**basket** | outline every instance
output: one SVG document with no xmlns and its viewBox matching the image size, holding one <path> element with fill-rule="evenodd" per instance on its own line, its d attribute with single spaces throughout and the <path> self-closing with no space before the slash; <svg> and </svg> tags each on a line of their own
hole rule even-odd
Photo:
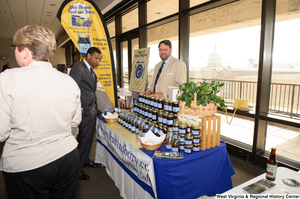
<svg viewBox="0 0 300 199">
<path fill-rule="evenodd" d="M 107 118 L 103 116 L 103 117 L 107 123 L 114 123 L 118 121 L 118 118 Z"/>
<path fill-rule="evenodd" d="M 198 107 L 196 104 L 196 100 L 191 102 L 191 108 L 187 108 L 189 107 L 185 106 L 186 102 L 184 101 L 180 101 L 179 104 L 179 112 L 180 114 L 184 114 L 198 116 L 202 117 L 205 116 L 213 116 L 216 112 L 217 114 L 217 107 L 214 103 L 210 103 L 206 106 L 199 105 Z"/>
<path fill-rule="evenodd" d="M 156 150 L 161 147 L 161 145 L 164 143 L 162 142 L 158 144 L 151 145 L 147 144 L 141 142 L 142 145 L 145 150 L 152 151 Z"/>
</svg>

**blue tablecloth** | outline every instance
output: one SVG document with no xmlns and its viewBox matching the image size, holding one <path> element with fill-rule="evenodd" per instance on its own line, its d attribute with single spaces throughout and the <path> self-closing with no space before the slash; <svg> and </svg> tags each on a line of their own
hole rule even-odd
<svg viewBox="0 0 300 199">
<path fill-rule="evenodd" d="M 212 196 L 216 194 L 222 193 L 232 188 L 232 183 L 231 176 L 235 174 L 233 167 L 227 153 L 225 141 L 222 141 L 220 146 L 203 151 L 198 152 L 194 152 L 191 154 L 184 154 L 184 159 L 180 160 L 157 159 L 153 158 L 158 198 L 161 199 L 169 198 L 176 199 L 194 199 L 203 195 Z M 147 151 L 142 148 L 142 150 L 152 158 L 154 151 Z M 159 150 L 166 150 L 164 144 Z"/>
</svg>

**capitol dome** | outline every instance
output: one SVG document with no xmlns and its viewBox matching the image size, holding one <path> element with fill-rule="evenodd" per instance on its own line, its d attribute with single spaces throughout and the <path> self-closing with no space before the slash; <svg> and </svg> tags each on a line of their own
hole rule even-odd
<svg viewBox="0 0 300 199">
<path fill-rule="evenodd" d="M 214 51 L 210 54 L 209 59 L 208 57 L 207 67 L 222 67 L 223 63 L 221 54 L 217 51 L 217 45 L 215 42 L 215 47 Z"/>
</svg>

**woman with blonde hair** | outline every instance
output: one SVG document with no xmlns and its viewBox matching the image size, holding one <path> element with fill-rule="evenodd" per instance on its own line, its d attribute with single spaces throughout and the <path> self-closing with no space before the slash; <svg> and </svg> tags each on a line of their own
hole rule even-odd
<svg viewBox="0 0 300 199">
<path fill-rule="evenodd" d="M 12 49 L 14 50 L 16 60 L 20 68 L 16 68 L 12 70 L 7 70 L 0 75 L 0 141 L 5 142 L 5 144 L 0 162 L 0 168 L 3 172 L 8 198 L 76 198 L 76 194 L 79 172 L 79 156 L 77 148 L 77 142 L 71 131 L 71 127 L 77 127 L 81 121 L 81 113 L 80 90 L 75 81 L 70 77 L 53 68 L 50 62 L 55 54 L 56 46 L 55 36 L 52 31 L 44 27 L 36 25 L 30 25 L 22 28 L 17 31 L 13 39 Z"/>
</svg>

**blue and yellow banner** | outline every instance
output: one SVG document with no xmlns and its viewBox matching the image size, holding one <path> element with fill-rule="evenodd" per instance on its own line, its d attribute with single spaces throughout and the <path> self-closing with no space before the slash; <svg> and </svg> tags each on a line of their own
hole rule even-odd
<svg viewBox="0 0 300 199">
<path fill-rule="evenodd" d="M 93 69 L 96 75 L 98 80 L 104 89 L 110 99 L 115 107 L 117 104 L 117 92 L 114 63 L 113 54 L 110 38 L 107 28 L 106 23 L 100 11 L 97 6 L 93 1 L 89 0 L 65 0 L 62 4 L 57 14 L 57 17 L 60 21 L 65 30 L 83 57 L 86 57 L 87 50 L 91 47 L 96 47 L 100 49 L 102 55 L 102 59 L 99 63 L 96 69 Z"/>
<path fill-rule="evenodd" d="M 135 92 L 140 92 L 138 93 L 145 91 L 145 87 L 147 79 L 148 67 L 149 60 L 150 48 L 148 47 L 149 48 L 138 49 L 134 51 L 134 55 L 130 80 L 129 90 Z"/>
</svg>

